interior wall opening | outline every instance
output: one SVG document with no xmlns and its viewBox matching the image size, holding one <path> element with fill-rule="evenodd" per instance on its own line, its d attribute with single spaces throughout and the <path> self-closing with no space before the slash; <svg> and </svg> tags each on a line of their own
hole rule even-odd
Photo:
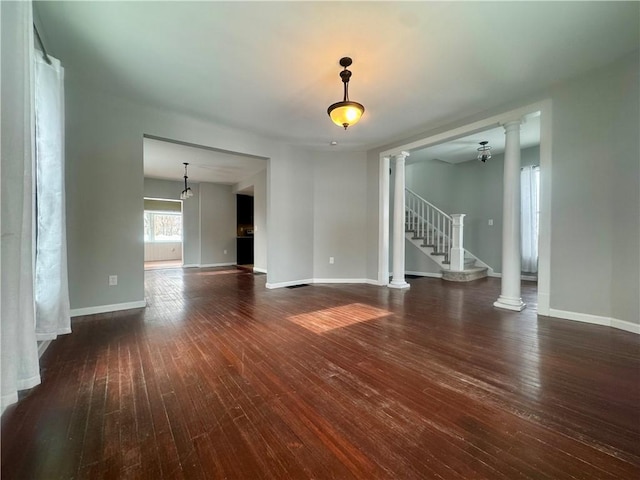
<svg viewBox="0 0 640 480">
<path fill-rule="evenodd" d="M 144 197 L 149 198 L 175 200 L 182 206 L 182 253 L 179 266 L 186 268 L 198 268 L 248 265 L 266 272 L 266 235 L 267 175 L 268 159 L 175 140 L 144 135 L 143 140 L 144 172 Z M 238 211 L 238 200 L 248 198 L 251 203 L 251 211 L 245 215 L 243 210 Z M 178 262 L 177 254 L 180 250 L 175 245 L 168 248 L 167 254 L 172 254 L 174 258 L 164 258 L 163 261 Z M 172 217 L 152 216 L 158 221 L 169 221 Z M 145 248 L 146 260 L 151 249 Z M 238 218 L 239 213 L 243 214 L 243 218 Z M 189 190 L 188 196 L 182 194 Z M 248 251 L 249 256 L 243 256 Z"/>
<path fill-rule="evenodd" d="M 540 314 L 548 314 L 550 257 L 549 246 L 550 211 L 549 207 L 551 159 L 551 106 L 548 100 L 489 118 L 388 150 L 380 153 L 381 171 L 390 169 L 386 164 L 402 151 L 411 153 L 406 159 L 406 188 L 431 197 L 434 204 L 448 213 L 465 214 L 465 246 L 489 265 L 496 266 L 493 276 L 501 276 L 501 249 L 502 225 L 502 164 L 505 140 L 504 122 L 513 119 L 521 119 L 521 175 L 530 174 L 526 179 L 521 178 L 521 195 L 524 190 L 523 182 L 528 181 L 531 186 L 526 198 L 522 197 L 521 222 L 522 280 L 535 281 L 538 287 L 538 310 Z M 390 252 L 392 242 L 387 231 L 392 200 L 388 183 L 381 181 L 379 256 L 379 283 L 388 284 Z M 480 141 L 488 141 L 494 148 L 494 158 L 482 163 L 476 160 L 476 149 L 480 147 Z M 412 274 L 416 271 L 405 264 L 405 269 Z M 427 171 L 428 161 L 435 170 Z M 405 248 L 405 263 L 410 256 Z M 438 175 L 431 176 L 436 170 Z"/>
</svg>

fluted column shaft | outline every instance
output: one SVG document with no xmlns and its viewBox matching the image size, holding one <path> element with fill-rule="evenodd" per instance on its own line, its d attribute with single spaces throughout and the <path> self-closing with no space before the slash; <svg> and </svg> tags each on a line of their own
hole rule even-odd
<svg viewBox="0 0 640 480">
<path fill-rule="evenodd" d="M 494 306 L 511 310 L 520 311 L 526 307 L 521 298 L 521 287 L 520 283 L 521 271 L 520 217 L 521 212 L 520 173 L 520 132 L 521 120 L 516 120 L 504 123 L 505 135 L 504 171 L 503 186 L 503 221 L 502 244 L 502 270 L 501 293 Z"/>
<path fill-rule="evenodd" d="M 394 156 L 395 166 L 394 189 L 393 231 L 393 274 L 391 283 L 389 285 L 390 288 L 409 288 L 410 286 L 405 280 L 405 159 L 409 156 L 409 152 L 403 152 Z"/>
</svg>

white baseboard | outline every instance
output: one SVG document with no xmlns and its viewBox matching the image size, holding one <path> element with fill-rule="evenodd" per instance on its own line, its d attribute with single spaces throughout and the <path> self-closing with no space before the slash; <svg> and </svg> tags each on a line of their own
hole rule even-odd
<svg viewBox="0 0 640 480">
<path fill-rule="evenodd" d="M 222 263 L 200 264 L 185 264 L 181 267 L 184 268 L 204 268 L 215 267 L 232 266 L 237 264 L 234 262 L 224 262 L 226 263 Z"/>
<path fill-rule="evenodd" d="M 525 275 L 521 275 L 521 280 L 530 281 L 537 281 L 537 277 L 535 276 Z M 488 271 L 487 274 L 488 277 L 501 278 L 502 278 L 502 274 L 499 272 Z"/>
<path fill-rule="evenodd" d="M 143 308 L 147 307 L 146 300 L 138 301 L 117 304 L 96 306 L 92 307 L 88 307 L 76 309 L 72 309 L 70 313 L 72 318 L 73 317 L 111 312 L 132 309 Z"/>
<path fill-rule="evenodd" d="M 304 284 L 368 284 L 379 285 L 378 281 L 362 278 L 314 278 L 310 279 L 305 279 L 286 282 L 270 283 L 266 283 L 266 288 L 273 289 Z"/>
<path fill-rule="evenodd" d="M 589 314 L 567 311 L 550 308 L 549 311 L 549 316 L 558 318 L 587 323 L 611 327 L 637 334 L 640 334 L 640 324 L 635 324 L 627 321 L 606 317 Z"/>
<path fill-rule="evenodd" d="M 313 283 L 313 279 L 300 279 L 302 280 L 298 280 L 283 282 L 271 283 L 267 282 L 265 286 L 269 289 L 274 289 L 286 287 L 291 286 L 306 284 L 310 284 Z"/>
<path fill-rule="evenodd" d="M 363 284 L 367 283 L 367 279 L 361 278 L 316 278 L 311 281 L 315 284 Z"/>
<path fill-rule="evenodd" d="M 267 274 L 267 270 L 262 268 L 257 267 L 253 267 L 253 271 L 259 273 Z"/>
<path fill-rule="evenodd" d="M 550 316 L 550 295 L 540 292 L 538 288 L 538 315 Z"/>
<path fill-rule="evenodd" d="M 640 324 L 634 323 L 629 322 L 625 320 L 619 320 L 616 318 L 611 318 L 611 325 L 613 328 L 617 328 L 626 332 L 635 333 L 636 335 L 640 335 Z"/>
<path fill-rule="evenodd" d="M 407 275 L 411 275 L 427 277 L 436 278 L 442 278 L 442 273 L 425 272 L 409 271 L 405 271 L 406 276 Z"/>
<path fill-rule="evenodd" d="M 612 318 L 611 321 L 611 326 L 614 328 L 620 329 L 631 333 L 640 334 L 640 324 L 636 324 L 631 322 Z"/>
<path fill-rule="evenodd" d="M 365 283 L 369 285 L 380 286 L 384 286 L 388 285 L 388 282 L 380 282 L 379 280 L 375 279 L 365 279 Z"/>
<path fill-rule="evenodd" d="M 52 342 L 52 340 L 45 340 L 43 341 L 39 341 L 38 344 L 38 356 L 40 359 L 45 352 Z"/>
</svg>

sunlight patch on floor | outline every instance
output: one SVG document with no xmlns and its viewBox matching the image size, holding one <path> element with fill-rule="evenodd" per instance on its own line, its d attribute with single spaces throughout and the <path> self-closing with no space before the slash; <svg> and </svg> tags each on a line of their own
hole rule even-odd
<svg viewBox="0 0 640 480">
<path fill-rule="evenodd" d="M 359 303 L 352 303 L 354 304 L 345 305 L 288 317 L 288 320 L 313 332 L 319 334 L 336 329 L 371 320 L 391 315 L 390 311 Z"/>
</svg>

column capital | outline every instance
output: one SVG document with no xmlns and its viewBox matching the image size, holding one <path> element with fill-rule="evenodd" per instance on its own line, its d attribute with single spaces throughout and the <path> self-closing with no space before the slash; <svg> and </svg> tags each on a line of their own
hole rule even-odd
<svg viewBox="0 0 640 480">
<path fill-rule="evenodd" d="M 504 127 L 505 131 L 510 130 L 517 129 L 521 128 L 519 127 L 527 121 L 524 117 L 518 117 L 516 118 L 511 118 L 500 122 L 500 125 Z"/>
<path fill-rule="evenodd" d="M 467 215 L 465 214 L 451 214 L 451 215 L 453 222 L 454 225 L 463 225 L 464 223 L 464 217 Z"/>
<path fill-rule="evenodd" d="M 388 155 L 384 155 L 386 156 L 382 156 L 381 158 L 387 161 L 391 160 L 390 159 L 390 156 Z"/>
<path fill-rule="evenodd" d="M 406 159 L 406 157 L 410 156 L 410 153 L 406 151 L 403 151 L 398 154 L 396 154 L 393 156 L 395 161 L 402 161 Z"/>
</svg>

